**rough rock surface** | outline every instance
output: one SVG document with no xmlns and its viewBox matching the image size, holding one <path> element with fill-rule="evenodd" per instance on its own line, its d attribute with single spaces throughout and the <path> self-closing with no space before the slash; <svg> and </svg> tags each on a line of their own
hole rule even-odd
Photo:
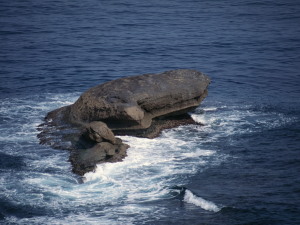
<svg viewBox="0 0 300 225">
<path fill-rule="evenodd" d="M 96 143 L 93 147 L 86 149 L 80 149 L 71 152 L 70 158 L 70 162 L 71 162 L 73 167 L 72 171 L 79 175 L 83 175 L 87 172 L 93 171 L 96 164 L 104 162 L 112 162 L 121 161 L 126 155 L 126 150 L 130 147 L 126 144 L 123 144 L 121 139 L 117 138 L 116 137 L 115 144 L 109 142 L 103 141 L 105 142 Z"/>
<path fill-rule="evenodd" d="M 145 129 L 151 126 L 152 119 L 162 116 L 166 116 L 174 114 L 182 114 L 190 111 L 196 108 L 207 95 L 207 88 L 210 82 L 209 78 L 202 73 L 194 70 L 181 69 L 169 71 L 159 74 L 148 74 L 117 79 L 94 87 L 83 93 L 77 101 L 73 105 L 62 108 L 49 113 L 47 117 L 54 120 L 61 119 L 68 123 L 77 124 L 88 123 L 94 121 L 100 121 L 105 122 L 111 130 L 127 129 Z"/>
<path fill-rule="evenodd" d="M 42 132 L 38 136 L 42 144 L 49 144 L 55 148 L 67 149 L 71 151 L 70 160 L 73 166 L 73 171 L 81 176 L 86 172 L 93 170 L 96 164 L 100 162 L 114 162 L 122 160 L 126 155 L 126 150 L 129 146 L 122 143 L 121 139 L 115 138 L 114 134 L 121 135 L 129 135 L 152 138 L 158 136 L 162 129 L 171 128 L 181 125 L 195 123 L 187 113 L 196 108 L 207 95 L 207 88 L 211 80 L 202 73 L 195 70 L 182 69 L 169 71 L 159 74 L 148 74 L 123 78 L 104 83 L 94 87 L 82 94 L 74 104 L 60 108 L 48 113 L 45 119 L 45 123 L 40 125 L 38 129 Z"/>
<path fill-rule="evenodd" d="M 86 127 L 84 136 L 85 135 L 87 139 L 100 143 L 100 142 L 107 141 L 111 143 L 111 144 L 115 144 L 116 143 L 116 139 L 112 131 L 108 128 L 106 124 L 100 121 L 94 121 L 90 123 Z"/>
</svg>

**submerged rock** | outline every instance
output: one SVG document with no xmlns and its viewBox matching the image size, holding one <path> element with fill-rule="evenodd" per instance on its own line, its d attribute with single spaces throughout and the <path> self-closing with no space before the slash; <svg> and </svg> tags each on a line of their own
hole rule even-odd
<svg viewBox="0 0 300 225">
<path fill-rule="evenodd" d="M 67 148 L 72 151 L 70 158 L 74 172 L 81 175 L 93 169 L 98 162 L 113 162 L 122 160 L 126 155 L 126 150 L 129 146 L 122 143 L 121 139 L 115 138 L 114 134 L 121 135 L 130 135 L 151 138 L 158 136 L 162 129 L 171 128 L 181 125 L 195 123 L 187 113 L 198 107 L 201 102 L 207 95 L 207 88 L 211 80 L 202 73 L 195 70 L 182 69 L 180 70 L 173 70 L 158 74 L 148 74 L 123 78 L 104 83 L 94 87 L 83 93 L 75 103 L 69 106 L 60 108 L 48 113 L 45 119 L 46 122 L 39 127 L 42 133 L 38 135 L 42 144 L 50 144 L 54 147 L 59 148 L 64 148 L 65 144 L 60 144 L 58 140 L 67 140 L 72 144 Z"/>
</svg>

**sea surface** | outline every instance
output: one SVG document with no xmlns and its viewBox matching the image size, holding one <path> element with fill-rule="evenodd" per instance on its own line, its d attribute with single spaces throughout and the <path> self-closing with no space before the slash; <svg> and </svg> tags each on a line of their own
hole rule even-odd
<svg viewBox="0 0 300 225">
<path fill-rule="evenodd" d="M 74 0 L 70 1 L 62 0 L 0 0 L 0 224 L 138 224 L 177 224 L 231 225 L 238 224 L 285 225 L 300 224 L 300 2 L 296 0 L 186 0 L 154 0 L 148 1 L 126 0 Z M 127 157 L 120 163 L 98 165 L 96 171 L 84 175 L 84 183 L 79 183 L 79 177 L 71 172 L 68 151 L 58 150 L 39 144 L 37 127 L 48 112 L 62 106 L 71 104 L 85 91 L 91 87 L 117 78 L 147 73 L 156 73 L 179 68 L 197 69 L 212 78 L 208 98 L 190 115 L 205 126 L 190 125 L 164 131 L 157 139 L 146 139 L 127 136 L 121 137 L 130 146 Z"/>
</svg>

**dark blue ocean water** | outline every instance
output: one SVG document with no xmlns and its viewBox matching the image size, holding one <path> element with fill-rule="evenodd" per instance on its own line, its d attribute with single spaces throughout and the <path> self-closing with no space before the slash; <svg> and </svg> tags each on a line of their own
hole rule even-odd
<svg viewBox="0 0 300 225">
<path fill-rule="evenodd" d="M 7 224 L 265 224 L 300 224 L 300 18 L 300 2 L 296 0 L 261 1 L 237 0 L 141 1 L 131 0 L 41 1 L 1 0 L 0 5 L 0 223 Z M 77 176 L 72 174 L 67 151 L 55 150 L 39 144 L 36 127 L 41 123 L 46 113 L 56 108 L 73 103 L 82 92 L 93 86 L 116 78 L 146 73 L 155 73 L 178 68 L 196 69 L 209 75 L 212 80 L 206 100 L 191 116 L 206 126 L 186 126 L 166 131 L 159 138 L 152 140 L 129 137 L 121 137 L 131 145 L 126 159 L 121 163 L 99 165 L 96 171 L 85 175 L 86 182 L 79 185 Z M 182 187 L 187 188 L 185 192 L 179 193 Z"/>
</svg>

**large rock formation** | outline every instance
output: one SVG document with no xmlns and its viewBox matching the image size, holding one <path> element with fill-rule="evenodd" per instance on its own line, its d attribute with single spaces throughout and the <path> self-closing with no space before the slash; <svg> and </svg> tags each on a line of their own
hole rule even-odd
<svg viewBox="0 0 300 225">
<path fill-rule="evenodd" d="M 51 142 L 53 146 L 59 148 L 60 146 L 53 143 L 54 136 L 60 135 L 58 130 L 64 130 L 64 134 L 64 138 L 72 142 L 72 147 L 69 149 L 78 149 L 72 154 L 71 161 L 73 165 L 79 165 L 83 168 L 82 163 L 77 162 L 86 158 L 90 169 L 94 163 L 105 161 L 114 161 L 112 159 L 120 160 L 125 155 L 126 145 L 122 144 L 121 140 L 116 140 L 113 133 L 121 135 L 125 134 L 153 138 L 163 129 L 194 122 L 187 113 L 196 108 L 207 95 L 207 90 L 210 80 L 207 76 L 200 72 L 193 70 L 182 69 L 178 70 L 169 71 L 159 74 L 148 74 L 117 79 L 94 87 L 82 94 L 76 102 L 72 105 L 60 108 L 49 113 L 46 118 L 46 123 L 41 126 L 42 133 L 39 135 L 42 143 L 47 143 Z M 74 171 L 79 174 L 82 174 L 82 172 Z M 72 132 L 65 132 L 67 130 L 72 130 Z M 104 151 L 97 151 L 100 149 Z"/>
<path fill-rule="evenodd" d="M 85 92 L 73 105 L 62 108 L 49 113 L 47 117 L 54 120 L 61 119 L 66 122 L 79 125 L 83 123 L 88 123 L 94 121 L 101 121 L 106 123 L 112 130 L 129 130 L 144 129 L 150 127 L 153 119 L 158 117 L 183 114 L 197 107 L 207 94 L 207 87 L 210 81 L 206 75 L 197 71 L 184 69 L 186 70 L 175 70 L 166 72 L 159 74 L 148 74 L 117 79 L 94 87 Z"/>
</svg>

